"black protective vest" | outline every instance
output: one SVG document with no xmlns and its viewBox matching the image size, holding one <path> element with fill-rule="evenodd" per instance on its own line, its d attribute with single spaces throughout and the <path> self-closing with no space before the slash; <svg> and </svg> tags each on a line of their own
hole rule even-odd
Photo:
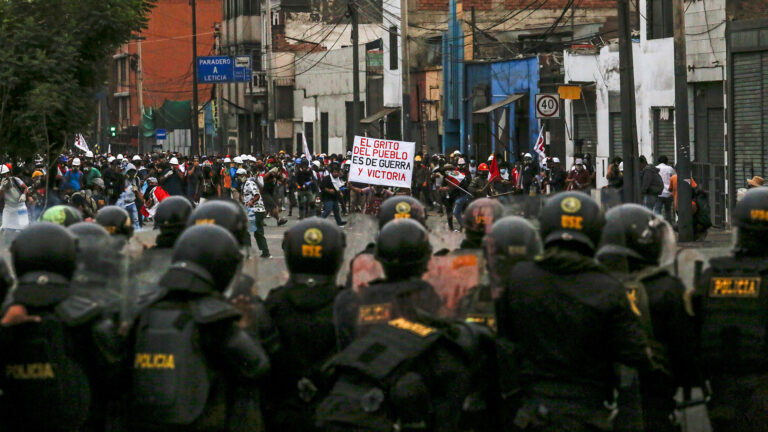
<svg viewBox="0 0 768 432">
<path fill-rule="evenodd" d="M 768 372 L 768 263 L 765 259 L 725 257 L 711 260 L 709 269 L 699 285 L 697 293 L 702 323 L 702 354 L 711 372 L 720 373 L 731 373 L 739 375 Z"/>
</svg>

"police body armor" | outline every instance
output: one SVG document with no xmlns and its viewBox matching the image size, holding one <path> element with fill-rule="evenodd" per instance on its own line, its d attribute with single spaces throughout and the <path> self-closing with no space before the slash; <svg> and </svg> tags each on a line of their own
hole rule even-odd
<svg viewBox="0 0 768 432">
<path fill-rule="evenodd" d="M 104 397 L 103 393 L 91 389 L 107 386 L 104 374 L 94 373 L 94 368 L 103 369 L 112 368 L 119 358 L 119 345 L 113 336 L 111 325 L 93 321 L 104 313 L 102 305 L 83 297 L 73 295 L 61 301 L 39 306 L 43 308 L 27 307 L 29 315 L 38 315 L 42 321 L 4 327 L 0 334 L 2 368 L 5 372 L 0 380 L 0 387 L 3 391 L 0 413 L 4 430 L 55 430 L 68 431 L 81 429 L 93 414 L 97 416 L 103 414 L 91 405 L 105 402 L 94 399 L 92 394 Z M 23 275 L 19 282 L 20 289 L 31 284 L 53 290 L 64 290 L 69 281 L 59 275 L 43 272 L 34 272 Z"/>
<path fill-rule="evenodd" d="M 409 430 L 450 431 L 459 430 L 464 407 L 478 385 L 477 371 L 482 370 L 492 353 L 485 350 L 489 345 L 484 342 L 491 340 L 490 332 L 481 326 L 463 323 L 432 326 L 401 318 L 390 321 L 385 325 L 375 327 L 365 336 L 358 339 L 329 362 L 326 368 L 334 378 L 334 387 L 317 409 L 317 421 L 328 431 L 360 430 L 378 431 Z"/>
<path fill-rule="evenodd" d="M 138 320 L 134 345 L 133 372 L 133 399 L 141 420 L 151 424 L 189 425 L 199 419 L 210 402 L 209 398 L 216 380 L 200 344 L 200 326 L 238 318 L 240 314 L 228 303 L 211 296 L 206 296 L 181 304 L 161 301 L 149 307 Z M 224 423 L 225 419 L 220 419 L 217 423 Z"/>
<path fill-rule="evenodd" d="M 763 259 L 735 258 L 725 257 L 710 260 L 710 277 L 703 280 L 698 292 L 702 317 L 701 351 L 708 366 L 712 372 L 741 376 L 745 375 L 768 373 L 768 263 Z"/>
</svg>

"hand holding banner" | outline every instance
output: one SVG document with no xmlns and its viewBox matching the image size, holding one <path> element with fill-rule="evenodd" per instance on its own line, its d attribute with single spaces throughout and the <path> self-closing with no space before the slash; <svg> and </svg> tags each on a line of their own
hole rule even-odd
<svg viewBox="0 0 768 432">
<path fill-rule="evenodd" d="M 376 185 L 407 188 L 411 188 L 412 176 L 414 164 L 415 143 L 355 136 L 352 154 L 349 181 Z"/>
</svg>

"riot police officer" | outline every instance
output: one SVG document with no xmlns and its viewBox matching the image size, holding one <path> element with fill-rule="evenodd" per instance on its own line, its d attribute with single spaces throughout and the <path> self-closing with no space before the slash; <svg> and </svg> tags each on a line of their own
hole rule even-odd
<svg viewBox="0 0 768 432">
<path fill-rule="evenodd" d="M 235 202 L 226 200 L 211 200 L 196 208 L 190 215 L 187 221 L 187 226 L 191 226 L 203 224 L 213 224 L 221 226 L 228 230 L 237 240 L 241 247 L 246 248 L 250 247 L 250 238 L 248 234 L 248 222 L 247 215 L 244 208 Z"/>
<path fill-rule="evenodd" d="M 494 223 L 503 217 L 504 208 L 497 200 L 489 198 L 481 198 L 473 201 L 467 206 L 462 219 L 465 232 L 465 237 L 460 245 L 460 249 L 481 249 L 483 238 Z"/>
<path fill-rule="evenodd" d="M 181 196 L 170 196 L 164 200 L 159 204 L 155 214 L 155 229 L 159 229 L 160 233 L 156 240 L 156 248 L 161 248 L 168 249 L 173 248 L 174 243 L 186 226 L 186 223 L 193 210 L 193 206 L 189 200 Z"/>
<path fill-rule="evenodd" d="M 253 405 L 258 399 L 255 384 L 267 371 L 269 362 L 263 348 L 236 325 L 241 314 L 222 298 L 221 293 L 229 284 L 242 260 L 237 240 L 220 226 L 207 225 L 188 228 L 177 240 L 173 256 L 173 263 L 159 283 L 167 292 L 140 314 L 133 333 L 131 363 L 132 417 L 135 430 L 210 430 L 221 431 L 234 429 L 253 430 L 260 426 L 258 407 Z"/>
<path fill-rule="evenodd" d="M 103 430 L 104 403 L 110 396 L 110 390 L 114 385 L 106 371 L 113 369 L 120 353 L 110 349 L 115 346 L 112 325 L 101 320 L 100 305 L 73 295 L 69 287 L 76 265 L 76 238 L 62 226 L 47 222 L 31 224 L 12 242 L 11 253 L 18 280 L 12 305 L 5 314 L 0 332 L 0 365 L 5 372 L 0 379 L 3 396 L 0 400 L 0 415 L 4 430 L 14 431 L 31 430 L 65 431 L 80 430 Z"/>
<path fill-rule="evenodd" d="M 427 269 L 432 250 L 426 229 L 415 220 L 404 218 L 391 221 L 382 228 L 377 239 L 375 257 L 382 265 L 386 278 L 373 281 L 367 286 L 361 287 L 359 293 L 349 290 L 344 291 L 337 297 L 334 307 L 334 316 L 340 348 L 344 348 L 355 338 L 364 334 L 373 326 L 379 325 L 400 317 L 416 319 L 420 312 L 437 315 L 441 309 L 442 301 L 431 285 L 420 278 Z"/>
<path fill-rule="evenodd" d="M 333 321 L 333 301 L 341 289 L 336 283 L 336 277 L 343 261 L 345 242 L 345 236 L 337 226 L 323 219 L 314 217 L 304 220 L 287 231 L 284 236 L 283 247 L 290 276 L 286 284 L 271 291 L 264 302 L 279 336 L 279 348 L 270 353 L 273 367 L 265 402 L 265 416 L 268 429 L 278 431 L 289 430 L 314 431 L 313 417 L 315 407 L 323 395 L 326 387 L 321 372 L 321 367 L 336 351 L 336 342 Z"/>
<path fill-rule="evenodd" d="M 712 389 L 710 416 L 715 431 L 767 431 L 766 413 L 768 408 L 768 359 L 765 349 L 768 344 L 767 322 L 768 318 L 768 205 L 768 188 L 752 188 L 736 205 L 733 216 L 736 233 L 735 247 L 732 255 L 709 260 L 711 265 L 700 279 L 695 295 L 695 310 L 701 329 L 701 354 Z"/>
<path fill-rule="evenodd" d="M 133 235 L 134 231 L 131 218 L 127 211 L 121 207 L 114 205 L 106 206 L 99 210 L 95 217 L 95 222 L 104 227 L 111 236 L 114 236 L 127 242 Z"/>
<path fill-rule="evenodd" d="M 511 270 L 507 285 L 497 303 L 498 336 L 516 348 L 504 355 L 520 355 L 515 358 L 502 358 L 503 363 L 513 365 L 508 369 L 519 372 L 517 378 L 504 380 L 507 384 L 519 383 L 522 393 L 513 388 L 502 388 L 512 411 L 518 409 L 512 425 L 522 430 L 545 431 L 565 430 L 574 431 L 610 430 L 613 412 L 606 410 L 613 400 L 613 363 L 620 362 L 641 369 L 651 367 L 646 339 L 620 283 L 605 272 L 592 258 L 600 239 L 603 220 L 599 206 L 589 197 L 579 193 L 565 192 L 553 196 L 542 209 L 540 229 L 545 248 L 543 256 L 534 262 L 520 262 Z"/>
<path fill-rule="evenodd" d="M 613 208 L 606 213 L 606 223 L 603 229 L 601 245 L 597 253 L 597 260 L 610 270 L 612 274 L 624 283 L 632 311 L 638 316 L 650 342 L 666 354 L 666 363 L 672 376 L 656 371 L 647 371 L 639 375 L 639 389 L 642 407 L 629 415 L 642 414 L 642 423 L 645 431 L 671 431 L 678 430 L 669 419 L 675 409 L 674 395 L 678 387 L 688 389 L 701 384 L 695 359 L 696 336 L 692 317 L 686 312 L 684 283 L 660 265 L 672 256 L 675 246 L 674 234 L 668 224 L 645 207 L 634 204 L 625 204 Z M 637 424 L 620 412 L 619 419 L 626 424 Z M 633 396 L 627 395 L 623 398 L 630 401 Z M 625 378 L 623 382 L 633 381 Z"/>
<path fill-rule="evenodd" d="M 496 329 L 496 325 L 494 299 L 498 297 L 500 290 L 506 285 L 509 272 L 519 261 L 532 260 L 542 253 L 542 243 L 536 228 L 526 219 L 516 216 L 507 216 L 495 222 L 483 239 L 483 252 L 489 276 L 488 283 L 481 284 L 473 288 L 463 300 L 459 312 L 459 316 L 471 322 L 478 322 L 488 325 L 491 329 Z"/>
<path fill-rule="evenodd" d="M 72 285 L 75 291 L 88 291 L 95 301 L 98 296 L 100 303 L 115 305 L 119 300 L 116 291 L 108 292 L 108 288 L 118 288 L 115 276 L 120 269 L 120 255 L 114 240 L 101 225 L 89 222 L 79 222 L 67 228 L 77 239 L 77 267 L 72 280 Z"/>
</svg>

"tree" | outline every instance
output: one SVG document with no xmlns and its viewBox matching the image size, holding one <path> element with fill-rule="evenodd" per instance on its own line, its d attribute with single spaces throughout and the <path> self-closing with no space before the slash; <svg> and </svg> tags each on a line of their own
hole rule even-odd
<svg viewBox="0 0 768 432">
<path fill-rule="evenodd" d="M 18 160 L 37 154 L 46 154 L 52 162 L 77 132 L 86 128 L 95 111 L 94 97 L 105 81 L 111 55 L 121 45 L 127 42 L 133 33 L 146 28 L 148 17 L 155 0 L 0 0 L 0 152 Z"/>
</svg>

